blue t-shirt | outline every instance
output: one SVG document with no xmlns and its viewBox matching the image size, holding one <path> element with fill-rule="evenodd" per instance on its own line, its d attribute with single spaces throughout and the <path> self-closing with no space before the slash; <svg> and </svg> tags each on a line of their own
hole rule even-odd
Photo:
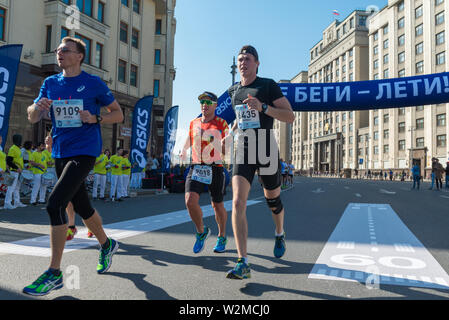
<svg viewBox="0 0 449 320">
<path fill-rule="evenodd" d="M 107 85 L 97 76 L 91 75 L 83 71 L 78 77 L 64 77 L 62 73 L 46 78 L 40 90 L 39 96 L 35 101 L 35 103 L 44 97 L 53 101 L 60 100 L 75 100 L 79 99 L 83 100 L 83 110 L 88 110 L 92 115 L 100 115 L 100 108 L 111 104 L 115 99 Z M 53 158 L 65 158 L 74 156 L 85 155 L 96 157 L 100 155 L 102 148 L 102 141 L 100 125 L 83 123 L 81 127 L 75 127 L 65 128 L 56 126 L 55 119 L 54 108 L 52 107 L 50 111 L 53 126 L 52 135 L 53 140 L 52 155 Z"/>
</svg>

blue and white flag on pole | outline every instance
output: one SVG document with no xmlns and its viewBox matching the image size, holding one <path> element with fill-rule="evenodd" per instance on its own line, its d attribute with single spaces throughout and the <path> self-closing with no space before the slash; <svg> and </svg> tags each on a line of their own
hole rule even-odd
<svg viewBox="0 0 449 320">
<path fill-rule="evenodd" d="M 449 102 L 449 71 L 444 73 L 430 74 L 418 76 L 388 79 L 352 82 L 324 83 L 279 83 L 279 87 L 292 106 L 293 111 L 352 111 L 419 106 L 444 103 Z M 227 89 L 219 99 L 216 111 L 216 115 L 226 120 L 229 124 L 236 118 Z"/>
<path fill-rule="evenodd" d="M 3 149 L 7 139 L 8 132 L 10 112 L 15 90 L 17 76 L 23 45 L 5 45 L 0 47 L 0 133 L 3 139 L 2 144 Z"/>
<path fill-rule="evenodd" d="M 141 171 L 145 168 L 147 161 L 147 148 L 150 135 L 151 113 L 153 101 L 153 96 L 146 96 L 139 100 L 134 107 L 132 123 L 132 134 L 130 150 L 130 160 L 131 164 L 138 163 L 138 168 L 134 167 L 133 172 Z"/>
<path fill-rule="evenodd" d="M 178 112 L 179 106 L 175 106 L 170 108 L 167 113 L 165 118 L 164 125 L 164 142 L 163 161 L 162 168 L 165 173 L 168 173 L 170 169 L 172 152 L 174 147 L 176 143 L 176 137 L 178 122 Z"/>
</svg>

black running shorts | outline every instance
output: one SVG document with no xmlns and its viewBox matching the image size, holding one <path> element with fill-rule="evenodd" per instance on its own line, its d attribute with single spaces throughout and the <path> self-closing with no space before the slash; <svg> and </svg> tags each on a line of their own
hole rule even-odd
<svg viewBox="0 0 449 320">
<path fill-rule="evenodd" d="M 224 202 L 223 201 L 225 186 L 225 176 L 224 172 L 223 167 L 217 166 L 212 166 L 212 184 L 208 185 L 192 179 L 193 165 L 192 165 L 186 178 L 185 187 L 185 193 L 191 192 L 195 192 L 200 194 L 206 190 L 206 186 L 213 202 L 218 203 Z"/>
<path fill-rule="evenodd" d="M 258 164 L 235 164 L 233 167 L 233 176 L 241 176 L 245 178 L 249 183 L 251 185 L 255 174 L 259 169 L 265 166 Z M 278 168 L 275 174 L 269 175 L 259 175 L 259 177 L 263 186 L 265 190 L 272 190 L 276 189 L 281 186 L 281 165 L 279 160 Z"/>
</svg>

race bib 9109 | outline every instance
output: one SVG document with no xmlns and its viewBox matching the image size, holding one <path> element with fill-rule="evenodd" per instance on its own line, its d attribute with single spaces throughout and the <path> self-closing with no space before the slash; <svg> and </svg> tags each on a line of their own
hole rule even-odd
<svg viewBox="0 0 449 320">
<path fill-rule="evenodd" d="M 251 109 L 250 110 L 246 104 L 241 104 L 243 105 L 236 105 L 235 107 L 237 120 L 239 129 L 260 128 L 260 125 L 259 114 L 258 110 Z"/>
<path fill-rule="evenodd" d="M 53 110 L 55 118 L 56 127 L 61 128 L 81 127 L 82 123 L 79 112 L 83 110 L 83 100 L 79 99 L 71 99 L 69 100 L 57 100 L 53 102 Z"/>
</svg>

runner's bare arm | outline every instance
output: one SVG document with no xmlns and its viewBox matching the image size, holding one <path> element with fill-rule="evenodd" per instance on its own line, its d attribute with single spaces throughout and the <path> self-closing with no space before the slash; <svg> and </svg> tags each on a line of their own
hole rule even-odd
<svg viewBox="0 0 449 320">
<path fill-rule="evenodd" d="M 289 101 L 288 101 L 286 97 L 282 97 L 273 101 L 273 106 L 268 105 L 268 110 L 267 108 L 266 114 L 280 121 L 289 123 L 293 123 L 295 119 L 295 116 Z M 249 109 L 255 109 L 262 113 L 262 107 L 263 103 L 259 101 L 256 97 L 252 97 L 251 95 L 248 95 L 248 98 L 243 101 L 243 103 L 247 104 Z"/>
<path fill-rule="evenodd" d="M 37 103 L 33 103 L 32 105 L 27 108 L 28 119 L 31 123 L 35 123 L 39 122 L 42 118 L 49 120 L 50 119 L 48 115 L 52 102 L 53 101 L 46 98 L 41 98 Z"/>
</svg>

